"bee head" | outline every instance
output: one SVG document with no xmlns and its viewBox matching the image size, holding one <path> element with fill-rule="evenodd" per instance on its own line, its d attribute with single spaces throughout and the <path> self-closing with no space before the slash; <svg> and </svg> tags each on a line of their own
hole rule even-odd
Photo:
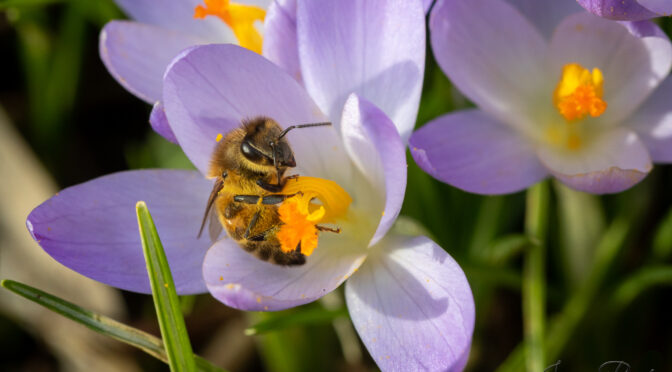
<svg viewBox="0 0 672 372">
<path fill-rule="evenodd" d="M 240 144 L 240 151 L 245 158 L 259 166 L 272 166 L 276 168 L 296 167 L 296 163 L 293 152 L 288 142 L 284 137 L 282 129 L 276 122 L 271 119 L 265 118 L 258 118 L 250 121 L 245 124 L 245 135 Z"/>
</svg>

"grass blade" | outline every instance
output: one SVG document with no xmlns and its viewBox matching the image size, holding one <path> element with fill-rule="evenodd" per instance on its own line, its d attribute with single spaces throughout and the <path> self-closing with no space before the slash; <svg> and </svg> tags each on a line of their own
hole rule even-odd
<svg viewBox="0 0 672 372">
<path fill-rule="evenodd" d="M 141 201 L 136 204 L 136 211 L 141 238 L 143 251 L 146 262 L 155 306 L 162 336 L 163 337 L 171 371 L 195 371 L 195 364 L 192 350 L 182 314 L 181 307 L 175 288 L 169 266 L 164 251 L 154 224 L 146 204 Z"/>
<path fill-rule="evenodd" d="M 0 285 L 10 291 L 89 328 L 94 331 L 142 350 L 148 354 L 168 364 L 168 358 L 165 352 L 161 339 L 142 331 L 128 326 L 105 316 L 98 314 L 28 285 L 10 280 L 2 280 Z M 196 360 L 197 370 L 203 372 L 226 372 L 199 356 L 195 356 Z"/>
</svg>

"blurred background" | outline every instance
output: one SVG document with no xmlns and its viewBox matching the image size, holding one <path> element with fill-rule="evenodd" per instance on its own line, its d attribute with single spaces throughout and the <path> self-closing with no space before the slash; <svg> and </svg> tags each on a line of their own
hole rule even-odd
<svg viewBox="0 0 672 372">
<path fill-rule="evenodd" d="M 151 297 L 116 290 L 75 274 L 49 258 L 30 237 L 23 224 L 29 211 L 61 189 L 108 173 L 135 168 L 192 168 L 180 149 L 153 132 L 148 124 L 150 107 L 124 90 L 107 72 L 98 55 L 98 34 L 108 20 L 125 17 L 111 0 L 0 0 L 0 279 L 14 279 L 46 291 L 150 333 L 160 335 Z M 604 361 L 624 360 L 636 371 L 672 371 L 672 166 L 657 166 L 641 184 L 619 195 L 597 197 L 570 190 L 552 182 L 546 259 L 548 364 L 561 360 L 558 371 L 596 371 Z M 522 312 L 521 308 L 522 260 L 527 242 L 524 236 L 525 193 L 494 197 L 472 195 L 435 181 L 419 169 L 409 155 L 409 180 L 400 228 L 417 229 L 417 222 L 462 265 L 473 289 L 478 314 L 468 371 L 521 371 Z M 341 290 L 318 302 L 279 313 L 245 313 L 225 307 L 207 295 L 182 297 L 183 309 L 195 352 L 230 371 L 375 371 L 376 367 L 358 338 L 345 311 Z M 142 352 L 99 335 L 0 288 L 0 371 L 165 371 L 168 367 Z M 428 51 L 425 82 L 417 126 L 447 112 L 470 106 L 445 77 Z M 247 336 L 244 329 L 262 320 L 271 322 L 268 332 Z M 657 20 L 669 36 L 672 32 L 672 18 Z"/>
</svg>

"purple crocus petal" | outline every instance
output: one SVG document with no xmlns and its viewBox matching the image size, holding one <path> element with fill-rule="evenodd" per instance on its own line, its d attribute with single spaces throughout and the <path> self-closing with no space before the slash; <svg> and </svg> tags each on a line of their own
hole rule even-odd
<svg viewBox="0 0 672 372">
<path fill-rule="evenodd" d="M 353 323 L 369 352 L 382 371 L 461 371 L 466 363 L 470 349 L 475 317 L 474 302 L 469 284 L 459 265 L 438 245 L 425 237 L 407 238 L 397 237 L 381 241 L 381 251 L 376 254 L 372 253 L 365 263 L 347 282 L 345 292 L 347 304 Z"/>
<path fill-rule="evenodd" d="M 263 55 L 285 70 L 288 74 L 300 82 L 302 81 L 298 54 L 296 24 L 296 0 L 277 0 L 272 2 L 268 9 L 264 25 Z"/>
<path fill-rule="evenodd" d="M 640 4 L 649 10 L 654 12 L 662 16 L 672 16 L 672 3 L 668 0 L 637 0 Z"/>
<path fill-rule="evenodd" d="M 335 289 L 357 269 L 365 259 L 365 244 L 349 240 L 348 234 L 321 234 L 319 245 L 304 265 L 289 267 L 272 264 L 262 260 L 245 251 L 230 240 L 220 240 L 208 251 L 203 264 L 203 275 L 209 291 L 216 298 L 228 306 L 243 310 L 268 311 L 281 310 L 314 301 Z"/>
<path fill-rule="evenodd" d="M 538 161 L 534 146 L 514 131 L 498 122 L 479 110 L 464 110 L 439 117 L 415 132 L 409 141 L 412 155 L 419 166 L 435 178 L 467 191 L 482 194 L 502 194 L 522 190 L 546 177 L 548 173 L 544 166 Z"/>
<path fill-rule="evenodd" d="M 590 12 L 598 16 L 613 20 L 639 21 L 656 17 L 659 16 L 652 12 L 640 4 L 643 0 L 577 0 L 578 4 Z"/>
<path fill-rule="evenodd" d="M 162 94 L 162 82 L 163 74 L 173 57 L 185 48 L 200 43 L 198 39 L 191 38 L 177 32 L 146 24 L 128 21 L 110 21 L 103 29 L 100 34 L 99 51 L 102 60 L 113 77 L 123 86 L 133 94 L 151 104 L 161 100 Z"/>
<path fill-rule="evenodd" d="M 546 43 L 542 36 L 526 18 L 509 4 L 501 0 L 480 0 L 458 1 L 447 0 L 437 2 L 433 8 L 430 20 L 430 33 L 433 50 L 438 63 L 442 69 L 456 86 L 482 109 L 503 122 L 517 126 L 522 130 L 526 128 L 535 128 L 539 125 L 531 119 L 533 108 L 544 103 L 543 98 L 551 94 L 540 94 L 545 87 L 539 87 L 540 82 L 546 81 L 544 66 L 546 51 Z"/>
<path fill-rule="evenodd" d="M 420 1 L 396 0 L 370 0 L 364 1 L 341 0 L 328 2 L 312 1 L 298 3 L 297 23 L 299 54 L 304 84 L 313 99 L 334 122 L 340 122 L 343 105 L 350 94 L 355 93 L 376 105 L 392 119 L 405 142 L 413 129 L 418 109 L 424 71 L 425 51 L 425 18 Z"/>
<path fill-rule="evenodd" d="M 550 1 L 528 0 L 506 0 L 520 11 L 529 21 L 535 25 L 536 29 L 540 31 L 543 36 L 549 41 L 555 29 L 562 19 L 573 13 L 585 12 L 576 2 L 571 0 L 567 1 Z"/>
<path fill-rule="evenodd" d="M 550 67 L 552 72 L 560 76 L 564 65 L 571 63 L 579 63 L 587 69 L 600 68 L 604 77 L 604 100 L 609 104 L 604 114 L 598 118 L 600 122 L 615 125 L 630 115 L 668 74 L 672 65 L 672 46 L 666 37 L 653 36 L 640 38 L 635 36 L 621 24 L 583 13 L 573 15 L 565 19 L 558 28 L 551 42 L 550 59 Z M 651 24 L 649 30 L 657 27 Z M 638 29 L 643 30 L 641 24 Z"/>
<path fill-rule="evenodd" d="M 327 121 L 319 109 L 299 84 L 276 65 L 259 55 L 246 49 L 230 44 L 196 46 L 180 54 L 166 72 L 164 83 L 164 107 L 172 129 L 182 148 L 198 169 L 205 173 L 216 142 L 216 137 L 238 127 L 243 119 L 264 116 L 272 118 L 284 127 L 291 125 Z M 293 131 L 286 135 L 292 145 L 298 166 L 297 170 L 302 174 L 331 179 L 340 183 L 348 178 L 340 174 L 349 172 L 348 167 L 333 167 L 332 164 L 347 164 L 347 158 L 342 149 L 340 138 L 332 127 L 318 127 Z"/>
<path fill-rule="evenodd" d="M 28 217 L 26 224 L 33 237 L 47 253 L 64 265 L 88 277 L 115 287 L 136 292 L 151 293 L 139 236 L 135 208 L 136 202 L 141 200 L 146 202 L 151 212 L 169 262 L 178 294 L 192 294 L 206 292 L 206 287 L 201 275 L 202 260 L 212 241 L 206 237 L 196 239 L 212 184 L 194 171 L 160 170 L 143 170 L 117 173 L 105 176 L 65 189 L 33 210 Z"/>
<path fill-rule="evenodd" d="M 538 152 L 541 162 L 545 164 L 555 177 L 574 189 L 596 194 L 615 193 L 620 192 L 631 187 L 643 179 L 652 168 L 650 156 L 644 144 L 634 132 L 623 128 L 608 129 L 601 133 L 595 133 L 596 138 L 592 138 L 579 149 L 575 150 L 569 150 L 547 146 L 539 148 Z"/>
<path fill-rule="evenodd" d="M 381 110 L 368 101 L 353 94 L 347 100 L 343 111 L 341 129 L 345 148 L 353 162 L 375 190 L 383 191 L 384 209 L 381 210 L 381 218 L 377 229 L 368 246 L 373 246 L 385 235 L 398 216 L 403 203 L 407 176 L 407 167 L 405 153 L 405 147 L 394 124 Z"/>
<path fill-rule="evenodd" d="M 672 162 L 672 105 L 670 99 L 672 96 L 672 77 L 667 77 L 663 82 L 631 118 L 626 121 L 637 133 L 648 149 L 651 157 L 654 162 Z"/>
<path fill-rule="evenodd" d="M 422 0 L 423 8 L 426 15 L 429 11 L 434 0 Z"/>
<path fill-rule="evenodd" d="M 151 112 L 149 121 L 153 129 L 162 136 L 169 141 L 176 144 L 178 143 L 176 138 L 168 122 L 162 102 L 156 102 L 153 107 Z"/>
<path fill-rule="evenodd" d="M 172 0 L 162 1 L 159 3 L 155 0 L 115 0 L 118 5 L 133 19 L 139 22 L 157 26 L 201 39 L 207 42 L 235 43 L 236 39 L 229 27 L 217 17 L 207 17 L 203 19 L 195 19 L 194 14 L 196 6 L 205 4 L 203 0 Z"/>
</svg>

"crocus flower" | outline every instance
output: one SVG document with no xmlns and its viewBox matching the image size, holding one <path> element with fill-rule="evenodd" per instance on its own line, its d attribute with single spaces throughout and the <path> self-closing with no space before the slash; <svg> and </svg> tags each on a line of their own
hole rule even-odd
<svg viewBox="0 0 672 372">
<path fill-rule="evenodd" d="M 652 168 L 652 162 L 672 162 L 672 103 L 672 79 L 667 77 L 672 63 L 672 48 L 668 39 L 657 26 L 649 21 L 623 24 L 606 20 L 582 11 L 570 2 L 553 2 L 559 22 L 548 26 L 546 2 L 513 1 L 518 8 L 501 0 L 454 0 L 435 3 L 430 20 L 431 43 L 438 63 L 454 84 L 479 107 L 441 116 L 415 132 L 410 140 L 411 153 L 418 164 L 435 178 L 470 192 L 496 194 L 518 191 L 551 175 L 574 189 L 595 193 L 614 193 L 629 188 L 644 178 Z"/>
<path fill-rule="evenodd" d="M 139 98 L 154 106 L 150 118 L 150 122 L 155 131 L 174 143 L 175 139 L 166 120 L 161 101 L 163 73 L 170 62 L 177 54 L 186 48 L 194 45 L 216 43 L 234 43 L 261 53 L 262 45 L 262 37 L 258 28 L 263 22 L 266 8 L 272 0 L 241 0 L 237 2 L 225 0 L 114 0 L 133 20 L 131 21 L 115 20 L 108 23 L 101 32 L 99 45 L 101 58 L 109 71 L 121 85 Z"/>
<path fill-rule="evenodd" d="M 314 301 L 346 281 L 345 297 L 354 324 L 369 352 L 383 370 L 462 370 L 468 358 L 474 322 L 474 303 L 469 285 L 460 267 L 444 250 L 426 237 L 405 237 L 391 230 L 401 208 L 406 184 L 405 137 L 410 134 L 417 112 L 424 68 L 424 16 L 420 2 L 401 0 L 342 0 L 330 2 L 277 2 L 293 12 L 269 11 L 265 27 L 278 32 L 266 33 L 264 43 L 284 53 L 284 62 L 269 59 L 234 45 L 200 45 L 182 52 L 166 70 L 162 93 L 167 117 L 179 144 L 200 172 L 158 170 L 117 173 L 66 189 L 34 210 L 27 219 L 28 228 L 43 248 L 61 263 L 92 278 L 130 291 L 150 292 L 132 208 L 137 200 L 145 200 L 152 212 L 180 294 L 206 292 L 228 305 L 242 310 L 280 310 Z M 297 190 L 319 195 L 325 212 L 281 226 L 291 229 L 288 240 L 300 235 L 311 220 L 332 216 L 341 233 L 320 233 L 319 242 L 301 266 L 284 267 L 263 261 L 244 251 L 233 239 L 195 239 L 213 182 L 204 178 L 218 138 L 240 125 L 241 120 L 260 116 L 272 118 L 282 126 L 329 121 L 334 125 L 291 131 L 287 136 L 293 149 L 299 178 L 314 180 L 315 190 Z M 290 218 L 301 219 L 301 207 L 297 207 Z"/>
<path fill-rule="evenodd" d="M 638 21 L 663 16 L 668 16 L 672 15 L 672 1 L 666 0 L 577 0 L 578 3 L 587 10 L 598 16 L 613 20 Z"/>
</svg>

